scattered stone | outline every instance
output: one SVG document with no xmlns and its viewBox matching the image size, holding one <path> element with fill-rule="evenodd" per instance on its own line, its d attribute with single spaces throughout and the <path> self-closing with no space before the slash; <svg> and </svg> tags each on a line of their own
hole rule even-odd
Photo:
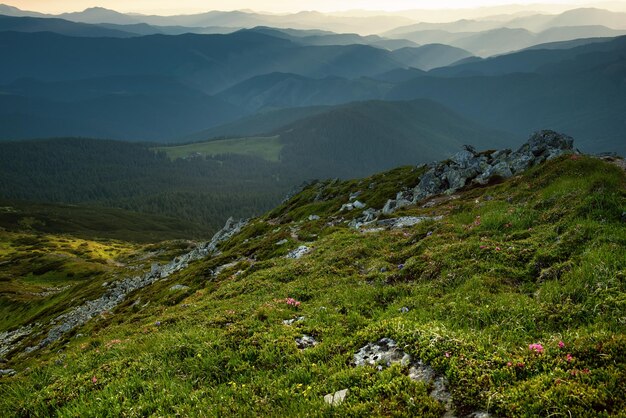
<svg viewBox="0 0 626 418">
<path fill-rule="evenodd" d="M 411 205 L 413 203 L 409 200 L 404 199 L 394 200 L 391 199 L 387 201 L 382 210 L 382 213 L 386 215 L 393 213 L 394 211 L 403 207 Z"/>
<path fill-rule="evenodd" d="M 492 416 L 491 414 L 485 411 L 476 411 L 467 416 L 469 417 L 467 418 L 491 418 Z"/>
<path fill-rule="evenodd" d="M 358 200 L 352 203 L 352 205 L 355 209 L 363 209 L 367 206 L 366 205 Z"/>
<path fill-rule="evenodd" d="M 373 221 L 379 216 L 381 212 L 376 210 L 372 208 L 371 208 L 364 210 L 362 213 L 363 216 L 362 221 L 364 223 L 372 222 Z"/>
<path fill-rule="evenodd" d="M 348 393 L 348 389 L 345 389 L 338 391 L 333 394 L 328 394 L 324 396 L 324 401 L 328 404 L 333 406 L 337 406 L 344 402 L 345 398 L 346 397 Z"/>
<path fill-rule="evenodd" d="M 181 285 L 182 284 L 177 284 L 170 287 L 170 289 L 168 290 L 173 291 L 185 290 L 189 289 L 189 286 Z"/>
<path fill-rule="evenodd" d="M 319 343 L 311 336 L 305 334 L 301 337 L 296 339 L 296 344 L 299 349 L 303 350 L 308 348 L 313 347 Z"/>
<path fill-rule="evenodd" d="M 287 239 L 283 239 L 279 241 L 274 245 L 280 246 L 284 245 L 288 243 L 288 240 Z"/>
<path fill-rule="evenodd" d="M 379 225 L 392 229 L 396 229 L 407 228 L 418 224 L 425 221 L 437 221 L 443 219 L 443 216 L 438 216 L 436 217 L 403 217 L 380 220 L 376 222 Z"/>
<path fill-rule="evenodd" d="M 436 372 L 430 366 L 426 365 L 421 361 L 411 367 L 409 371 L 409 377 L 413 380 L 423 382 L 427 384 L 432 384 L 433 388 L 429 394 L 429 396 L 435 399 L 443 404 L 446 410 L 444 417 L 450 418 L 454 417 L 454 408 L 452 396 L 447 389 L 447 379 L 442 376 L 437 376 Z"/>
<path fill-rule="evenodd" d="M 410 309 L 407 307 L 401 307 L 399 310 L 399 312 L 404 313 L 408 313 Z"/>
<path fill-rule="evenodd" d="M 426 365 L 420 360 L 416 365 L 412 366 L 409 371 L 409 376 L 412 380 L 417 381 L 421 381 L 427 383 L 431 382 L 435 377 L 435 371 L 430 367 Z"/>
<path fill-rule="evenodd" d="M 315 221 L 320 219 L 320 216 L 316 215 L 309 215 L 308 220 L 311 221 Z"/>
<path fill-rule="evenodd" d="M 358 192 L 351 193 L 349 197 L 349 200 L 352 201 L 358 198 L 362 193 L 362 191 L 356 191 Z"/>
<path fill-rule="evenodd" d="M 217 267 L 213 272 L 213 276 L 217 276 L 222 272 L 227 269 L 233 267 L 239 263 L 239 261 L 234 261 Z"/>
<path fill-rule="evenodd" d="M 291 251 L 287 254 L 286 258 L 291 259 L 299 259 L 310 252 L 311 250 L 312 249 L 306 246 L 301 246 Z"/>
<path fill-rule="evenodd" d="M 360 349 L 354 356 L 354 361 L 357 366 L 371 365 L 372 366 L 385 366 L 387 367 L 395 363 L 399 363 L 404 366 L 410 365 L 411 360 L 411 356 L 399 349 L 395 341 L 389 338 L 383 338 L 376 343 L 370 343 Z"/>
<path fill-rule="evenodd" d="M 353 203 L 347 203 L 342 205 L 339 211 L 341 212 L 346 211 L 351 211 L 355 209 Z"/>
<path fill-rule="evenodd" d="M 16 371 L 13 369 L 0 369 L 0 377 L 8 376 L 12 376 L 16 374 Z"/>
<path fill-rule="evenodd" d="M 305 318 L 304 316 L 301 316 L 287 320 L 284 320 L 282 321 L 284 325 L 289 325 L 287 326 L 294 324 L 295 322 L 299 322 L 304 320 Z"/>
</svg>

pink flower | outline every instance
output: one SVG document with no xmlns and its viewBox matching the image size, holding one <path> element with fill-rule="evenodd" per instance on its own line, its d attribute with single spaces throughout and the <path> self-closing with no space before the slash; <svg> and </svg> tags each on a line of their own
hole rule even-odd
<svg viewBox="0 0 626 418">
<path fill-rule="evenodd" d="M 534 344 L 530 344 L 529 346 L 529 350 L 539 354 L 543 353 L 544 349 L 542 345 L 540 344 L 536 343 Z"/>
<path fill-rule="evenodd" d="M 91 380 L 93 384 L 96 384 L 98 381 L 96 377 L 94 375 Z"/>
<path fill-rule="evenodd" d="M 564 348 L 565 345 L 563 341 L 559 341 L 558 345 L 560 349 L 561 348 Z"/>
<path fill-rule="evenodd" d="M 507 362 L 507 367 L 511 367 L 512 366 L 512 362 L 508 361 L 510 362 Z"/>
<path fill-rule="evenodd" d="M 287 298 L 285 301 L 287 305 L 288 305 L 296 307 L 300 306 L 301 302 L 296 300 L 293 298 Z"/>
<path fill-rule="evenodd" d="M 480 249 L 484 249 L 488 248 L 488 247 L 484 245 L 480 245 Z"/>
<path fill-rule="evenodd" d="M 497 246 L 496 248 L 495 246 L 495 250 L 497 251 L 501 251 L 501 248 Z"/>
<path fill-rule="evenodd" d="M 573 358 L 569 352 L 566 356 L 566 361 L 568 362 L 572 362 L 573 360 Z"/>
<path fill-rule="evenodd" d="M 445 352 L 445 356 L 446 358 L 450 358 L 450 356 L 451 356 L 449 352 Z"/>
</svg>

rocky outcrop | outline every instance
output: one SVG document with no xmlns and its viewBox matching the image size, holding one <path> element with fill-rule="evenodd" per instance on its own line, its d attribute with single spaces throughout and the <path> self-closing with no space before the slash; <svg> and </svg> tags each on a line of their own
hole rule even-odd
<svg viewBox="0 0 626 418">
<path fill-rule="evenodd" d="M 4 357 L 8 353 L 11 351 L 12 347 L 18 344 L 20 340 L 29 335 L 33 332 L 33 325 L 28 325 L 30 326 L 21 327 L 15 330 L 2 332 L 0 334 L 0 356 Z"/>
<path fill-rule="evenodd" d="M 473 147 L 467 146 L 448 160 L 430 165 L 428 171 L 422 175 L 420 182 L 413 190 L 399 193 L 396 198 L 388 201 L 382 210 L 382 214 L 389 214 L 400 208 L 439 194 L 450 194 L 466 186 L 473 184 L 485 185 L 494 178 L 506 179 L 542 162 L 550 160 L 566 153 L 573 153 L 573 138 L 553 131 L 545 130 L 533 134 L 530 139 L 515 152 L 507 149 L 488 153 L 477 153 Z"/>
<path fill-rule="evenodd" d="M 174 259 L 170 262 L 161 266 L 154 264 L 149 272 L 139 276 L 124 279 L 107 285 L 107 290 L 100 298 L 86 302 L 70 311 L 53 319 L 49 324 L 51 327 L 46 336 L 39 344 L 27 348 L 25 352 L 30 352 L 46 346 L 58 340 L 65 334 L 75 328 L 84 324 L 91 319 L 107 311 L 111 311 L 124 300 L 127 294 L 152 284 L 186 268 L 190 262 L 204 258 L 211 254 L 217 253 L 219 244 L 239 232 L 247 222 L 243 220 L 235 221 L 230 217 L 224 227 L 214 235 L 210 241 L 198 245 L 191 251 Z M 0 356 L 11 351 L 18 345 L 19 340 L 32 333 L 33 327 L 24 327 L 13 331 L 0 334 Z"/>
<path fill-rule="evenodd" d="M 443 376 L 437 374 L 433 368 L 425 364 L 420 360 L 414 363 L 411 356 L 398 347 L 396 342 L 392 339 L 388 338 L 383 338 L 375 343 L 370 343 L 361 348 L 354 356 L 354 364 L 358 367 L 367 365 L 376 367 L 379 371 L 394 364 L 399 364 L 404 367 L 409 367 L 409 378 L 416 381 L 425 382 L 431 389 L 428 395 L 443 404 L 445 408 L 444 418 L 453 418 L 456 416 L 453 399 L 451 394 L 447 387 L 448 383 L 447 379 Z M 476 411 L 466 416 L 471 417 L 489 418 L 492 415 L 483 411 Z"/>
</svg>

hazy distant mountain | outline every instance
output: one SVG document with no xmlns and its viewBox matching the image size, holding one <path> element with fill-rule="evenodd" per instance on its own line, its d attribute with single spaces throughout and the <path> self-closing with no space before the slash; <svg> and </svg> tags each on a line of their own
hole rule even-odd
<svg viewBox="0 0 626 418">
<path fill-rule="evenodd" d="M 59 136 L 86 136 L 107 138 L 160 141 L 169 139 L 229 121 L 242 116 L 245 112 L 217 98 L 209 96 L 187 87 L 172 79 L 161 77 L 138 76 L 134 77 L 114 77 L 62 82 L 49 82 L 45 83 L 23 79 L 6 86 L 0 86 L 0 134 L 0 139 L 18 139 Z"/>
<path fill-rule="evenodd" d="M 219 93 L 217 97 L 235 105 L 251 111 L 255 111 L 266 108 L 274 108 L 297 107 L 317 105 L 331 105 L 360 100 L 376 99 L 383 96 L 392 88 L 391 84 L 367 78 L 360 78 L 352 80 L 338 77 L 328 77 L 321 79 L 315 79 L 287 73 L 273 73 L 254 77 Z"/>
<path fill-rule="evenodd" d="M 387 31 L 400 26 L 409 24 L 415 21 L 402 16 L 373 15 L 369 16 L 335 16 L 312 11 L 305 11 L 288 15 L 267 14 L 244 11 L 212 11 L 204 13 L 186 15 L 162 16 L 132 14 L 128 15 L 100 7 L 92 7 L 80 12 L 64 13 L 57 16 L 26 12 L 9 6 L 1 6 L 0 13 L 8 15 L 19 16 L 58 17 L 76 22 L 89 23 L 130 24 L 145 23 L 158 26 L 209 27 L 250 28 L 258 26 L 264 26 L 301 29 L 320 29 L 340 33 L 372 34 Z"/>
<path fill-rule="evenodd" d="M 315 78 L 330 76 L 351 78 L 374 75 L 407 65 L 396 60 L 389 51 L 364 45 L 330 46 L 299 46 L 287 40 L 248 31 L 242 31 L 227 35 L 193 35 L 169 36 L 156 35 L 124 39 L 104 38 L 76 38 L 47 33 L 30 34 L 26 33 L 0 32 L 0 40 L 13 46 L 4 53 L 4 61 L 0 69 L 0 83 L 9 83 L 21 77 L 29 77 L 47 81 L 102 77 L 114 75 L 154 75 L 171 76 L 209 93 L 226 88 L 254 76 L 279 71 L 288 72 Z"/>
<path fill-rule="evenodd" d="M 620 12 L 616 12 L 593 8 L 581 8 L 570 10 L 558 15 L 534 15 L 513 19 L 506 23 L 507 27 L 519 27 L 538 32 L 557 27 L 578 26 L 603 26 L 614 29 L 626 29 L 626 13 Z"/>
<path fill-rule="evenodd" d="M 101 23 L 132 24 L 141 23 L 142 20 L 108 9 L 100 7 L 92 7 L 80 12 L 65 13 L 58 15 L 58 17 L 64 19 L 76 22 L 91 23 L 96 24 Z"/>
<path fill-rule="evenodd" d="M 238 28 L 216 27 L 195 27 L 173 26 L 161 26 L 149 25 L 144 23 L 130 24 L 119 24 L 101 23 L 96 26 L 129 32 L 141 36 L 158 34 L 171 35 L 178 35 L 190 33 L 201 34 L 227 34 L 238 30 Z"/>
<path fill-rule="evenodd" d="M 463 49 L 441 44 L 431 44 L 418 47 L 410 48 L 409 47 L 398 49 L 392 52 L 392 56 L 398 61 L 404 63 L 407 67 L 411 67 L 423 70 L 429 70 L 434 68 L 446 66 L 472 56 L 471 53 Z"/>
<path fill-rule="evenodd" d="M 7 16 L 20 17 L 28 16 L 29 17 L 51 17 L 42 13 L 28 11 L 24 11 L 18 8 L 4 4 L 0 4 L 0 14 Z"/>
<path fill-rule="evenodd" d="M 619 36 L 626 34 L 626 14 L 597 9 L 575 9 L 556 15 L 535 15 L 499 20 L 464 20 L 448 23 L 420 23 L 397 28 L 382 35 L 389 37 L 407 39 L 420 44 L 429 43 L 441 43 L 465 49 L 476 55 L 483 56 L 497 55 L 530 47 L 538 44 L 583 38 Z"/>
<path fill-rule="evenodd" d="M 72 22 L 67 20 L 52 18 L 20 17 L 16 17 L 0 15 L 0 31 L 35 32 L 52 32 L 69 36 L 94 37 L 127 37 L 136 36 L 135 33 L 87 24 Z"/>
<path fill-rule="evenodd" d="M 410 33 L 426 31 L 444 31 L 450 33 L 456 33 L 479 32 L 485 31 L 502 27 L 502 22 L 496 21 L 480 21 L 463 19 L 455 22 L 439 23 L 434 23 L 422 22 L 399 27 L 383 33 L 382 36 L 387 36 L 392 38 L 403 37 Z"/>
<path fill-rule="evenodd" d="M 524 49 L 539 44 L 584 38 L 599 37 L 613 37 L 626 34 L 626 30 L 617 30 L 602 26 L 571 26 L 569 27 L 554 27 L 538 33 L 534 33 L 524 28 L 513 28 L 503 27 L 480 32 L 449 32 L 441 30 L 430 30 L 405 33 L 403 37 L 417 43 L 442 43 L 464 49 L 477 56 L 490 56 Z"/>
<path fill-rule="evenodd" d="M 433 71 L 430 76 L 421 76 L 395 86 L 388 95 L 389 99 L 429 98 L 440 102 L 470 119 L 485 125 L 519 134 L 530 131 L 550 127 L 575 136 L 581 149 L 592 152 L 613 151 L 626 154 L 626 143 L 622 137 L 626 127 L 626 37 L 622 37 L 606 42 L 589 44 L 566 50 L 531 50 Z M 438 73 L 445 77 L 432 77 Z"/>
<path fill-rule="evenodd" d="M 428 73 L 425 71 L 414 68 L 409 68 L 407 69 L 397 69 L 376 75 L 372 77 L 374 79 L 391 83 L 398 83 L 410 80 L 414 78 L 422 76 Z"/>
<path fill-rule="evenodd" d="M 531 49 L 505 55 L 478 60 L 474 60 L 456 65 L 433 70 L 434 74 L 447 76 L 454 75 L 497 75 L 521 72 L 525 73 L 536 72 L 548 65 L 568 61 L 580 56 L 594 56 L 593 62 L 601 58 L 605 63 L 619 58 L 626 45 L 626 35 L 599 42 L 583 42 L 583 45 L 572 48 L 555 49 L 550 46 L 546 49 L 542 49 L 541 46 Z"/>
<path fill-rule="evenodd" d="M 250 29 L 252 31 L 266 34 L 272 36 L 290 40 L 295 43 L 303 45 L 350 45 L 354 44 L 369 45 L 385 49 L 393 50 L 405 47 L 414 47 L 419 46 L 415 43 L 405 39 L 391 39 L 385 38 L 375 35 L 362 36 L 357 34 L 349 33 L 338 34 L 326 31 L 285 29 L 266 27 L 261 26 Z"/>
</svg>

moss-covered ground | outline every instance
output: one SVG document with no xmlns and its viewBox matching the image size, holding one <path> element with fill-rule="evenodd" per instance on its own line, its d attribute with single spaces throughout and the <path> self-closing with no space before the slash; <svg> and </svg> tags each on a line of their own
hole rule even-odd
<svg viewBox="0 0 626 418">
<path fill-rule="evenodd" d="M 351 365 L 354 353 L 365 344 L 386 337 L 394 338 L 409 355 L 423 360 L 448 379 L 458 414 L 484 409 L 497 416 L 603 417 L 626 414 L 626 175 L 614 165 L 590 157 L 564 156 L 507 181 L 432 200 L 432 205 L 407 207 L 396 215 L 443 216 L 443 220 L 425 222 L 404 230 L 358 231 L 346 225 L 357 214 L 337 211 L 353 192 L 362 191 L 359 200 L 378 209 L 399 190 L 416 184 L 421 169 L 403 168 L 362 180 L 315 183 L 264 217 L 252 221 L 241 233 L 222 245 L 220 255 L 194 263 L 184 271 L 133 294 L 113 312 L 95 319 L 59 342 L 30 356 L 17 355 L 4 366 L 17 369 L 17 376 L 0 378 L 0 411 L 11 416 L 441 416 L 445 407 L 429 396 L 427 384 L 410 380 L 407 369 L 397 365 L 382 370 Z M 324 403 L 323 395 L 349 388 L 344 404 L 332 407 Z M 320 344 L 302 351 L 294 340 L 304 334 L 313 336 Z M 286 259 L 284 254 L 302 244 L 313 250 L 300 259 Z M 306 318 L 287 326 L 282 321 L 299 316 Z M 172 291 L 172 284 L 184 284 L 190 288 Z M 285 303 L 288 297 L 301 302 L 298 307 Z M 129 251 L 121 244 L 106 251 Z M 216 267 L 228 264 L 216 277 L 212 273 Z"/>
</svg>

